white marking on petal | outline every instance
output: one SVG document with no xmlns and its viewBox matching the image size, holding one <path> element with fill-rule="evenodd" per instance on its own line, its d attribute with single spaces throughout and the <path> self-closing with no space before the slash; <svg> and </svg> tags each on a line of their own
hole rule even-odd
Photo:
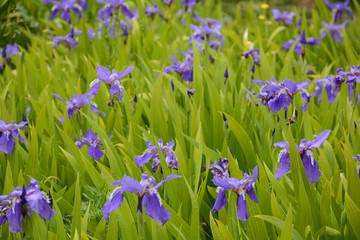
<svg viewBox="0 0 360 240">
<path fill-rule="evenodd" d="M 89 86 L 90 86 L 91 89 L 96 83 L 100 82 L 100 80 L 98 79 L 96 79 L 92 81 Z"/>
<path fill-rule="evenodd" d="M 217 194 L 218 193 L 225 188 L 218 186 L 216 190 Z"/>
<path fill-rule="evenodd" d="M 43 191 L 40 191 L 40 192 L 43 196 L 43 197 L 49 205 L 51 201 L 50 200 L 49 196 L 47 195 L 48 194 Z"/>
<path fill-rule="evenodd" d="M 111 194 L 110 193 L 109 200 L 111 201 L 116 194 L 121 191 L 122 191 L 122 189 L 120 185 L 119 187 L 115 188 Z"/>
<path fill-rule="evenodd" d="M 314 154 L 312 150 L 308 150 L 307 149 L 306 154 L 310 155 L 311 163 L 312 166 L 314 166 L 314 160 L 315 162 L 314 158 Z"/>
<path fill-rule="evenodd" d="M 158 199 L 160 206 L 162 206 L 162 204 L 160 196 L 157 190 L 153 188 L 149 188 L 148 193 L 149 194 L 155 194 Z"/>
<path fill-rule="evenodd" d="M 281 150 L 278 156 L 278 160 L 276 161 L 280 162 L 281 157 L 282 159 L 283 154 L 287 153 L 287 151 L 288 150 L 285 149 Z"/>
</svg>

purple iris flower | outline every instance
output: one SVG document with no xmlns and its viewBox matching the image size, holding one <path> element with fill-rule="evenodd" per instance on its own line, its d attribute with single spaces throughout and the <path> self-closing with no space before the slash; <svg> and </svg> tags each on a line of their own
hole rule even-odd
<svg viewBox="0 0 360 240">
<path fill-rule="evenodd" d="M 142 155 L 139 155 L 135 156 L 135 162 L 136 166 L 140 168 L 141 167 L 151 160 L 153 160 L 152 167 L 153 172 L 156 172 L 158 168 L 160 165 L 159 152 L 157 147 L 147 140 L 147 147 L 148 147 Z M 163 144 L 163 140 L 159 138 L 158 143 L 158 144 L 162 153 L 165 157 L 166 162 L 169 168 L 174 168 L 172 169 L 178 170 L 178 162 L 177 158 L 174 153 L 173 148 L 175 144 L 175 141 L 173 140 L 165 145 Z"/>
<path fill-rule="evenodd" d="M 322 87 L 325 86 L 325 90 L 327 94 L 328 102 L 330 104 L 332 104 L 334 101 L 338 93 L 339 93 L 341 84 L 345 81 L 342 77 L 337 76 L 333 77 L 328 76 L 324 79 L 320 79 L 315 81 L 317 85 L 317 87 L 314 93 L 314 96 L 320 96 L 318 101 L 321 102 L 322 94 Z"/>
<path fill-rule="evenodd" d="M 75 36 L 84 33 L 81 31 L 77 31 L 72 28 L 69 34 L 64 37 L 61 36 L 53 37 L 54 44 L 53 47 L 54 48 L 58 47 L 60 45 L 61 41 L 65 42 L 68 47 L 69 48 L 73 49 L 77 47 L 78 46 L 78 42 L 75 38 Z"/>
<path fill-rule="evenodd" d="M 293 24 L 292 19 L 295 15 L 296 16 L 295 12 L 291 12 L 285 11 L 282 12 L 277 9 L 273 9 L 272 12 L 273 17 L 275 21 L 285 23 L 283 24 L 291 25 Z"/>
<path fill-rule="evenodd" d="M 285 41 L 281 49 L 285 49 L 289 50 L 294 43 L 296 44 L 294 50 L 298 55 L 302 55 L 304 50 L 305 45 L 317 45 L 321 42 L 320 41 L 319 39 L 311 38 L 306 39 L 304 30 L 302 31 L 298 39 L 295 36 L 294 40 Z"/>
<path fill-rule="evenodd" d="M 197 42 L 204 44 L 205 38 L 209 41 L 209 46 L 217 50 L 220 45 L 223 46 L 225 39 L 221 34 L 220 32 L 222 25 L 222 23 L 215 19 L 204 19 L 203 24 L 202 26 L 191 25 L 191 28 L 194 32 L 192 36 L 189 40 L 189 44 L 191 44 L 193 39 Z M 214 37 L 216 39 L 211 39 Z"/>
<path fill-rule="evenodd" d="M 108 222 L 110 213 L 122 205 L 124 196 L 123 192 L 130 192 L 135 193 L 138 197 L 138 211 L 142 212 L 142 206 L 146 207 L 145 214 L 153 218 L 157 222 L 161 222 L 163 226 L 171 217 L 171 213 L 166 209 L 162 205 L 158 190 L 159 187 L 166 182 L 173 179 L 183 177 L 178 175 L 170 175 L 164 180 L 155 185 L 155 178 L 147 175 L 145 172 L 141 176 L 141 181 L 139 182 L 134 179 L 130 177 L 125 175 L 121 181 L 119 180 L 112 183 L 111 186 L 122 185 L 116 188 L 111 194 L 108 202 L 106 202 L 102 210 L 102 213 L 106 221 Z"/>
<path fill-rule="evenodd" d="M 352 12 L 348 5 L 350 1 L 351 0 L 347 0 L 344 2 L 340 2 L 333 4 L 326 0 L 324 0 L 324 1 L 328 8 L 330 8 L 335 17 L 334 19 L 334 23 L 338 23 L 337 22 L 340 16 L 342 19 L 344 16 L 344 12 L 346 12 L 346 15 L 350 18 L 351 18 L 351 14 Z"/>
<path fill-rule="evenodd" d="M 211 164 L 209 167 L 209 171 L 210 169 L 213 175 L 221 178 L 225 178 L 229 177 L 228 166 L 228 159 L 226 158 L 221 159 L 220 157 L 219 162 L 219 164 L 218 165 L 215 159 L 214 164 Z M 223 115 L 224 119 L 224 122 L 228 121 L 227 120 L 225 116 L 226 115 Z"/>
<path fill-rule="evenodd" d="M 163 0 L 164 3 L 168 6 L 169 6 L 176 0 Z"/>
<path fill-rule="evenodd" d="M 19 133 L 19 129 L 27 125 L 28 123 L 27 121 L 23 121 L 18 124 L 17 124 L 13 121 L 9 124 L 1 120 L 0 121 L 0 151 L 5 152 L 3 153 L 9 154 L 13 152 L 15 147 L 15 138 L 16 140 L 17 136 L 22 144 L 25 140 L 26 139 L 23 139 Z"/>
<path fill-rule="evenodd" d="M 246 57 L 244 58 L 249 58 L 249 56 L 251 56 L 255 64 L 256 63 L 259 67 L 260 65 L 260 60 L 259 49 L 252 49 L 246 52 L 242 53 L 242 56 Z"/>
<path fill-rule="evenodd" d="M 70 10 L 71 10 L 80 17 L 84 6 L 85 7 L 87 8 L 87 2 L 83 0 L 78 3 L 81 5 L 76 4 L 77 0 L 63 0 L 59 2 L 51 0 L 44 0 L 43 3 L 46 4 L 54 4 L 51 14 L 49 15 L 49 19 L 53 21 L 54 16 L 58 14 L 62 11 L 61 17 L 67 22 L 70 22 L 71 19 L 70 14 Z"/>
<path fill-rule="evenodd" d="M 18 47 L 16 43 L 15 43 L 12 45 L 8 44 L 4 46 L 1 52 L 1 56 L 3 60 L 3 63 L 2 63 L 0 58 L 0 69 L 3 69 L 3 64 L 7 63 L 11 60 L 10 57 L 11 56 L 16 55 L 18 52 Z"/>
<path fill-rule="evenodd" d="M 69 119 L 71 119 L 73 115 L 73 113 L 80 110 L 80 108 L 89 104 L 89 100 L 93 99 L 100 88 L 100 82 L 98 81 L 93 83 L 91 86 L 91 90 L 90 91 L 83 94 L 74 95 L 67 101 L 63 100 L 59 95 L 54 93 L 53 96 L 54 96 L 64 103 L 68 104 L 67 105 L 67 110 Z M 101 113 L 105 118 L 106 114 L 98 110 L 97 105 L 93 102 L 90 103 L 91 111 L 93 112 L 97 112 Z M 62 124 L 64 120 L 62 116 L 59 120 Z"/>
<path fill-rule="evenodd" d="M 138 9 L 135 9 L 133 12 L 131 11 L 130 10 L 126 5 L 122 5 L 121 7 L 121 11 L 123 15 L 124 15 L 130 19 L 134 18 L 138 19 L 139 15 L 139 13 Z"/>
<path fill-rule="evenodd" d="M 124 90 L 123 85 L 122 87 L 121 79 L 130 73 L 134 68 L 135 67 L 131 66 L 124 70 L 119 73 L 118 74 L 117 70 L 112 70 L 112 72 L 108 69 L 100 65 L 96 68 L 97 73 L 96 76 L 97 78 L 110 86 L 110 93 L 113 97 L 113 95 L 118 94 L 118 98 L 119 102 L 122 102 L 122 98 Z"/>
<path fill-rule="evenodd" d="M 159 17 L 163 18 L 164 16 L 159 7 L 158 4 L 154 3 L 151 4 L 153 5 L 147 5 L 144 9 L 145 14 L 149 17 L 154 18 L 157 13 L 159 16 Z"/>
<path fill-rule="evenodd" d="M 253 171 L 252 177 L 246 173 L 244 173 L 244 177 L 241 181 L 235 178 L 223 178 L 218 176 L 214 176 L 213 181 L 216 186 L 218 186 L 217 190 L 218 194 L 217 198 L 211 212 L 215 212 L 218 211 L 227 205 L 226 194 L 228 188 L 234 192 L 238 195 L 237 206 L 238 208 L 237 213 L 237 217 L 241 220 L 246 221 L 249 217 L 246 204 L 246 192 L 250 199 L 256 203 L 258 202 L 254 188 L 255 182 L 257 178 L 258 174 L 258 167 L 256 166 Z"/>
<path fill-rule="evenodd" d="M 322 20 L 322 25 L 326 28 L 332 37 L 335 41 L 343 43 L 343 36 L 341 32 L 342 29 L 346 26 L 347 22 L 348 21 L 345 21 L 342 23 L 338 25 L 335 24 L 331 25 L 323 21 Z M 325 29 L 322 29 L 321 32 L 321 38 L 323 38 L 325 37 L 327 33 L 326 33 Z"/>
<path fill-rule="evenodd" d="M 339 68 L 337 71 L 336 75 L 341 77 L 347 80 L 344 82 L 348 84 L 351 83 L 360 83 L 360 66 L 355 65 L 350 68 L 350 71 L 344 72 L 342 68 Z"/>
<path fill-rule="evenodd" d="M 5 224 L 6 220 L 9 224 L 9 228 L 10 232 L 15 233 L 22 231 L 22 216 L 31 215 L 33 210 L 35 212 L 41 217 L 49 221 L 55 216 L 55 211 L 51 208 L 52 202 L 51 195 L 47 196 L 44 192 L 40 191 L 39 183 L 35 180 L 31 178 L 31 183 L 26 187 L 21 188 L 21 187 L 14 188 L 13 192 L 7 195 L 0 196 L 0 225 Z"/>
<path fill-rule="evenodd" d="M 185 13 L 189 13 L 192 12 L 194 6 L 196 5 L 197 1 L 195 0 L 183 0 L 179 3 L 184 7 L 181 10 L 176 13 L 176 16 L 180 16 Z"/>
<path fill-rule="evenodd" d="M 325 142 L 329 135 L 331 131 L 330 130 L 326 130 L 318 134 L 317 138 L 311 141 L 309 141 L 302 139 L 299 146 L 297 146 L 298 151 L 301 157 L 304 168 L 309 182 L 313 183 L 317 182 L 320 178 L 321 174 L 318 163 L 314 158 L 313 148 L 318 148 Z M 275 177 L 278 179 L 285 174 L 290 171 L 290 162 L 289 147 L 288 142 L 278 142 L 273 144 L 275 145 L 273 146 L 283 148 L 283 150 L 279 153 L 278 160 L 280 164 L 276 172 Z"/>
<path fill-rule="evenodd" d="M 291 105 L 293 101 L 295 94 L 302 91 L 301 98 L 306 100 L 305 104 L 299 109 L 306 112 L 308 103 L 312 96 L 308 93 L 306 89 L 310 82 L 310 80 L 305 81 L 298 84 L 296 82 L 286 79 L 282 82 L 276 84 L 275 79 L 270 80 L 272 81 L 252 80 L 256 84 L 263 86 L 258 95 L 256 95 L 261 102 L 266 106 L 269 106 L 269 109 L 275 113 L 279 111 L 282 107 L 286 113 L 287 107 Z"/>
<path fill-rule="evenodd" d="M 171 72 L 176 72 L 178 75 L 183 77 L 185 73 L 186 75 L 187 73 L 187 77 L 189 77 L 190 72 L 189 72 L 192 68 L 193 67 L 191 58 L 188 58 L 184 59 L 182 63 L 180 64 L 176 57 L 172 55 L 170 55 L 170 57 L 173 61 L 175 63 L 171 64 L 170 62 L 170 67 L 166 67 L 164 68 L 164 72 L 169 74 Z"/>
<path fill-rule="evenodd" d="M 80 148 L 81 148 L 85 145 L 87 145 L 90 147 L 88 151 L 89 154 L 98 161 L 103 155 L 103 153 L 99 146 L 99 145 L 103 146 L 103 145 L 99 137 L 98 137 L 93 133 L 91 129 L 89 129 L 86 134 L 84 138 L 83 136 L 80 138 L 74 137 L 77 141 L 75 144 Z M 111 134 L 107 137 L 111 137 L 112 134 Z"/>
</svg>

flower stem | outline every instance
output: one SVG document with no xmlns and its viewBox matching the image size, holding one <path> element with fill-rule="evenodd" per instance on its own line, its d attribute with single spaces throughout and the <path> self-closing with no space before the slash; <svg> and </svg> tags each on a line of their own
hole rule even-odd
<svg viewBox="0 0 360 240">
<path fill-rule="evenodd" d="M 142 208 L 142 201 L 143 200 L 139 199 L 138 206 L 138 226 L 139 236 L 140 240 L 144 240 L 144 222 Z"/>
</svg>

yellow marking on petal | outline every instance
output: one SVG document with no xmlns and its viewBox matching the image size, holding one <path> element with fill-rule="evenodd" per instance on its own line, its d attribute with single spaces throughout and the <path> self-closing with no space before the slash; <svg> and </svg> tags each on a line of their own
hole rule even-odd
<svg viewBox="0 0 360 240">
<path fill-rule="evenodd" d="M 261 8 L 264 9 L 270 8 L 269 7 L 269 5 L 265 3 L 263 3 L 262 5 L 261 3 Z"/>
</svg>

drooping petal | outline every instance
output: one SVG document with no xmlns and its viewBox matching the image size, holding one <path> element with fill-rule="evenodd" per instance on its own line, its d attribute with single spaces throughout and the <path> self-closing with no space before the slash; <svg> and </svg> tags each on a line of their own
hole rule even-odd
<svg viewBox="0 0 360 240">
<path fill-rule="evenodd" d="M 89 149 L 88 152 L 90 155 L 98 161 L 103 155 L 104 154 L 100 149 L 98 145 L 91 144 Z"/>
<path fill-rule="evenodd" d="M 10 207 L 6 212 L 6 216 L 10 226 L 9 227 L 10 232 L 15 233 L 22 231 L 22 225 L 21 221 L 22 213 L 22 204 L 20 199 L 16 199 L 12 204 L 14 204 L 15 205 Z"/>
<path fill-rule="evenodd" d="M 228 190 L 221 187 L 219 187 L 218 190 L 218 195 L 213 207 L 211 210 L 211 212 L 215 212 L 218 211 L 227 205 L 226 195 L 227 191 Z"/>
<path fill-rule="evenodd" d="M 308 142 L 306 145 L 306 147 L 310 149 L 314 148 L 318 148 L 325 142 L 329 135 L 331 131 L 332 130 L 324 130 L 324 131 L 318 134 L 317 138 L 313 140 Z"/>
<path fill-rule="evenodd" d="M 3 153 L 9 154 L 13 152 L 15 147 L 15 142 L 13 138 L 9 135 L 7 133 L 3 133 L 0 138 L 0 151 L 5 152 Z"/>
<path fill-rule="evenodd" d="M 111 212 L 115 210 L 115 209 L 120 207 L 122 205 L 124 196 L 121 187 L 117 187 L 112 193 L 108 202 L 107 201 L 103 207 L 102 212 L 102 213 L 107 223 L 109 220 L 110 211 Z"/>
<path fill-rule="evenodd" d="M 125 192 L 130 192 L 135 193 L 133 192 L 141 193 L 143 192 L 143 188 L 139 182 L 132 178 L 128 176 L 124 175 L 122 182 L 122 191 Z"/>
<path fill-rule="evenodd" d="M 276 172 L 275 177 L 277 179 L 278 179 L 285 174 L 290 171 L 290 157 L 289 153 L 285 150 L 284 150 L 280 152 L 279 157 L 280 164 Z"/>
<path fill-rule="evenodd" d="M 50 206 L 48 201 L 40 191 L 37 190 L 25 195 L 26 200 L 27 204 L 30 208 L 32 210 L 37 213 L 38 213 L 39 216 L 49 221 L 51 220 L 51 218 L 55 216 L 55 212 Z"/>
<path fill-rule="evenodd" d="M 154 188 L 157 189 L 163 184 L 168 181 L 172 180 L 173 179 L 180 178 L 183 176 L 177 175 L 169 175 L 166 179 L 159 182 Z"/>
<path fill-rule="evenodd" d="M 321 171 L 320 173 L 318 162 L 314 160 L 313 154 L 312 150 L 308 150 L 304 152 L 301 157 L 305 170 L 309 182 L 314 183 L 316 182 L 320 179 L 321 175 Z"/>
<path fill-rule="evenodd" d="M 148 162 L 157 155 L 155 153 L 150 151 L 146 151 L 143 155 L 139 155 L 135 156 L 135 162 L 136 166 L 140 168 L 141 167 Z"/>
<path fill-rule="evenodd" d="M 142 202 L 144 207 L 145 207 L 145 214 L 146 214 L 153 218 L 156 222 L 161 222 L 163 226 L 167 221 L 169 221 L 171 217 L 171 213 L 166 209 L 162 206 L 160 197 L 159 196 L 157 190 L 153 189 L 151 189 L 144 197 Z"/>
<path fill-rule="evenodd" d="M 248 188 L 247 189 L 247 193 L 250 199 L 256 203 L 258 203 L 258 200 L 254 189 L 252 185 Z"/>
<path fill-rule="evenodd" d="M 289 95 L 283 92 L 284 93 L 281 93 L 276 97 L 268 101 L 268 104 L 271 111 L 275 113 L 279 111 L 280 111 L 281 108 L 285 108 L 284 109 L 291 105 L 291 99 Z"/>
<path fill-rule="evenodd" d="M 7 220 L 5 216 L 0 216 L 0 226 L 6 223 Z"/>
<path fill-rule="evenodd" d="M 90 107 L 92 112 L 97 113 L 97 112 L 101 114 L 105 119 L 106 115 L 105 113 L 100 111 L 97 107 L 97 105 L 93 102 L 91 102 Z"/>
<path fill-rule="evenodd" d="M 238 207 L 237 212 L 237 217 L 241 220 L 246 221 L 249 217 L 248 211 L 247 210 L 245 194 L 240 193 L 238 196 L 238 200 L 237 207 Z"/>
</svg>

